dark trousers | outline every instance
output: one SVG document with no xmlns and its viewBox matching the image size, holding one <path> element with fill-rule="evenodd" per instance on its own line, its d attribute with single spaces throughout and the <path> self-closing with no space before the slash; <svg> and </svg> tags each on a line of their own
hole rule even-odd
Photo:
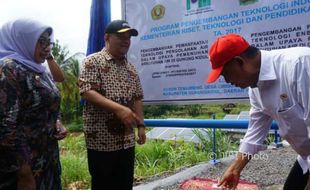
<svg viewBox="0 0 310 190">
<path fill-rule="evenodd" d="M 113 190 L 111 189 L 120 190 L 132 190 L 133 184 L 134 167 L 135 151 L 133 146 L 132 148 L 109 152 L 97 151 L 89 149 L 87 150 L 88 158 L 88 164 L 89 170 L 91 177 L 91 189 L 94 190 Z"/>
<path fill-rule="evenodd" d="M 304 189 L 307 184 L 308 177 L 309 175 L 309 171 L 305 174 L 304 175 L 302 169 L 300 166 L 298 162 L 299 161 L 296 161 L 289 174 L 284 185 L 284 190 L 304 190 Z"/>
</svg>

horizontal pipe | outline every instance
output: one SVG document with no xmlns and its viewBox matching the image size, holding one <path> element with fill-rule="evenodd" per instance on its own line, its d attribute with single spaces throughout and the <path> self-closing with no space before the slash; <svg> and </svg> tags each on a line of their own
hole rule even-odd
<svg viewBox="0 0 310 190">
<path fill-rule="evenodd" d="M 193 128 L 215 128 L 234 129 L 246 129 L 248 128 L 249 120 L 232 120 L 212 119 L 145 119 L 144 121 L 146 126 L 155 127 L 172 127 Z M 271 127 L 271 129 L 278 129 L 278 128 L 277 124 L 273 121 Z"/>
</svg>

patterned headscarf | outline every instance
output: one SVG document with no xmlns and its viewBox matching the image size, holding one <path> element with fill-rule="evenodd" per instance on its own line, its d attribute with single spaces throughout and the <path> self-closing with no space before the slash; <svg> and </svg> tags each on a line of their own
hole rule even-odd
<svg viewBox="0 0 310 190">
<path fill-rule="evenodd" d="M 40 36 L 43 32 L 48 31 L 51 37 L 53 32 L 52 28 L 44 25 L 37 21 L 26 19 L 19 19 L 7 23 L 3 25 L 0 29 L 0 61 L 6 58 L 10 58 L 16 60 L 31 70 L 38 73 L 42 73 L 45 71 L 45 67 L 41 64 L 35 62 L 35 50 L 37 42 Z"/>
</svg>

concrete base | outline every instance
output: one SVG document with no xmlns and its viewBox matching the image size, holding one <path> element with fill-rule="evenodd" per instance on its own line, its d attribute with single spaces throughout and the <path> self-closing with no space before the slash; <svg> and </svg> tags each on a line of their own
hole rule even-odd
<svg viewBox="0 0 310 190">
<path fill-rule="evenodd" d="M 196 176 L 204 171 L 208 171 L 208 168 L 213 167 L 214 167 L 214 164 L 206 163 L 201 163 L 203 164 L 196 165 L 190 168 L 188 168 L 178 173 L 163 179 L 160 179 L 156 181 L 151 182 L 146 184 L 142 184 L 134 187 L 133 190 L 152 190 L 157 188 L 164 187 L 175 184 L 178 182 L 184 181 L 184 180 L 192 178 Z M 231 156 L 222 159 L 217 163 L 224 163 L 228 165 L 228 163 L 233 162 L 231 161 L 235 159 L 235 156 Z"/>
<path fill-rule="evenodd" d="M 282 142 L 277 142 L 279 143 L 272 143 L 270 146 L 273 148 L 280 148 L 284 147 Z"/>
<path fill-rule="evenodd" d="M 215 159 L 216 160 L 211 160 L 207 163 L 214 165 L 218 164 L 219 162 L 220 164 L 220 161 Z"/>
</svg>

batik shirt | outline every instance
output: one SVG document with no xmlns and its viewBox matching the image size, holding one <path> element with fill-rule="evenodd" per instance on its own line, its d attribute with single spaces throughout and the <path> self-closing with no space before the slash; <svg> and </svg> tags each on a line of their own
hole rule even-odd
<svg viewBox="0 0 310 190">
<path fill-rule="evenodd" d="M 55 131 L 55 125 L 58 115 L 60 100 L 59 92 L 48 73 L 37 74 L 27 69 L 21 64 L 10 59 L 5 59 L 0 64 L 0 157 L 0 189 L 7 189 L 6 187 L 16 183 L 16 171 L 24 164 L 29 164 L 31 168 L 36 181 L 36 189 L 42 189 L 46 190 L 53 189 L 61 189 L 59 153 L 57 141 L 54 137 Z"/>
<path fill-rule="evenodd" d="M 126 59 L 121 62 L 116 62 L 105 48 L 100 52 L 96 53 L 89 56 L 85 59 L 82 71 L 79 80 L 80 93 L 82 94 L 90 90 L 93 90 L 99 93 L 105 97 L 115 102 L 130 108 L 132 108 L 136 100 L 141 100 L 143 97 L 143 93 L 138 75 L 133 65 L 128 63 Z M 124 126 L 114 113 L 108 111 L 98 107 L 90 103 L 86 102 L 83 110 L 84 130 L 87 148 L 99 151 L 114 151 L 129 148 L 135 146 L 135 139 L 134 130 L 130 130 Z"/>
</svg>

